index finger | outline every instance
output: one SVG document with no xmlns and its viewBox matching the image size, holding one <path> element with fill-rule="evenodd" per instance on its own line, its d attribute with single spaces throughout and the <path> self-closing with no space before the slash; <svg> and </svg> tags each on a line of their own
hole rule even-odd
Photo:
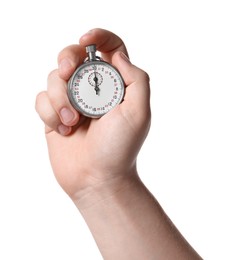
<svg viewBox="0 0 229 260">
<path fill-rule="evenodd" d="M 58 56 L 58 61 L 59 75 L 62 79 L 67 80 L 68 80 L 78 66 L 83 63 L 83 61 L 86 57 L 86 55 L 85 48 L 84 48 L 78 44 L 76 44 L 68 46 L 61 51 Z"/>
<path fill-rule="evenodd" d="M 125 45 L 121 38 L 115 34 L 110 31 L 98 28 L 95 29 L 91 30 L 80 38 L 80 45 L 81 45 L 85 47 L 88 45 L 92 44 L 96 44 L 96 46 L 97 50 L 101 52 L 104 60 L 108 62 L 111 62 L 112 57 L 115 52 L 119 51 L 123 52 L 128 57 L 128 53 Z"/>
</svg>

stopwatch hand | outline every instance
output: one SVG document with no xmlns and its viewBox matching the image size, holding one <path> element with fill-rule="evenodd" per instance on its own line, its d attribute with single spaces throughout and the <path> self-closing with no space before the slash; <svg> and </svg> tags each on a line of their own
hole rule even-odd
<svg viewBox="0 0 229 260">
<path fill-rule="evenodd" d="M 96 93 L 96 95 L 98 95 L 100 90 L 100 88 L 96 85 L 94 89 L 95 89 Z"/>
<path fill-rule="evenodd" d="M 98 79 L 95 73 L 95 77 L 93 79 L 95 83 L 95 88 L 94 88 L 96 92 L 96 95 L 98 95 L 100 90 L 98 86 Z"/>
</svg>

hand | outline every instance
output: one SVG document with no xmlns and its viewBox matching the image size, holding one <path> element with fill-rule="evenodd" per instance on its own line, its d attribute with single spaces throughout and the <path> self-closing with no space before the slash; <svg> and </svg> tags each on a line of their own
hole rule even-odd
<svg viewBox="0 0 229 260">
<path fill-rule="evenodd" d="M 130 63 L 125 45 L 119 37 L 108 31 L 100 29 L 94 29 L 80 38 L 79 45 L 73 45 L 65 48 L 59 55 L 58 60 L 59 68 L 51 72 L 48 78 L 48 86 L 47 91 L 42 92 L 37 95 L 36 104 L 36 110 L 45 124 L 45 130 L 48 146 L 50 158 L 54 173 L 59 183 L 72 199 L 76 202 L 88 194 L 92 192 L 94 187 L 101 186 L 101 192 L 112 183 L 118 180 L 131 179 L 136 173 L 136 157 L 148 132 L 150 124 L 150 101 L 149 79 L 147 74 L 143 71 Z M 74 110 L 69 101 L 67 95 L 67 81 L 78 66 L 82 63 L 86 56 L 85 45 L 96 44 L 98 49 L 102 54 L 102 58 L 106 61 L 114 65 L 120 72 L 124 80 L 126 87 L 125 96 L 123 102 L 107 114 L 99 119 L 92 119 L 84 117 Z"/>
</svg>

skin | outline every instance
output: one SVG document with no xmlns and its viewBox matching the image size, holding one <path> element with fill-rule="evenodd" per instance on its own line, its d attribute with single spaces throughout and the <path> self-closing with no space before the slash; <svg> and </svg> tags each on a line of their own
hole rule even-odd
<svg viewBox="0 0 229 260">
<path fill-rule="evenodd" d="M 164 212 L 160 205 L 140 180 L 137 171 L 136 162 L 138 153 L 149 131 L 151 118 L 150 107 L 150 93 L 149 78 L 148 74 L 129 62 L 127 50 L 122 40 L 116 35 L 111 32 L 101 29 L 93 29 L 81 37 L 78 44 L 69 46 L 60 52 L 58 59 L 58 68 L 49 74 L 47 90 L 37 94 L 36 109 L 44 124 L 50 159 L 54 174 L 59 184 L 70 197 L 81 213 L 94 237 L 104 259 L 202 259 L 182 236 Z M 120 71 L 126 86 L 126 92 L 123 102 L 101 118 L 97 119 L 86 118 L 73 109 L 67 97 L 67 81 L 78 66 L 82 63 L 86 56 L 85 47 L 90 44 L 96 44 L 97 48 L 101 53 L 104 60 L 112 64 Z"/>
</svg>

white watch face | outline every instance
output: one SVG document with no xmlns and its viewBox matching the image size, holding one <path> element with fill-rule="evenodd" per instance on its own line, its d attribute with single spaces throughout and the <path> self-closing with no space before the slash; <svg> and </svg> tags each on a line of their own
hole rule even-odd
<svg viewBox="0 0 229 260">
<path fill-rule="evenodd" d="M 120 75 L 116 69 L 109 64 L 105 62 L 101 61 L 91 61 L 80 66 L 75 72 L 71 78 L 68 83 L 68 95 L 71 102 L 74 108 L 84 115 L 91 117 L 100 117 L 108 112 L 121 102 L 123 98 L 124 92 L 124 84 L 122 79 Z"/>
</svg>

